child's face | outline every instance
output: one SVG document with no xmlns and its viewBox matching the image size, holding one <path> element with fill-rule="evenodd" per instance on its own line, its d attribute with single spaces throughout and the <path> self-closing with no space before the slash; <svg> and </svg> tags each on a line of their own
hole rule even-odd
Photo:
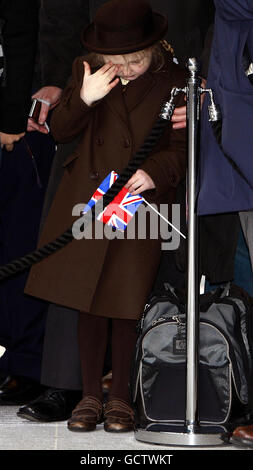
<svg viewBox="0 0 253 470">
<path fill-rule="evenodd" d="M 152 57 L 152 51 L 145 51 L 145 53 L 136 53 L 121 55 L 103 55 L 103 59 L 105 63 L 111 62 L 118 66 L 117 75 L 122 78 L 131 81 L 136 79 L 147 71 L 151 63 Z"/>
</svg>

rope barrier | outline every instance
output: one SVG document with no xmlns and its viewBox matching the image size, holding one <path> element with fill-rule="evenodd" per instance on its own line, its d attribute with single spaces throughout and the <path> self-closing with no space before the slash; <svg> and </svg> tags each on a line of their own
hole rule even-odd
<svg viewBox="0 0 253 470">
<path fill-rule="evenodd" d="M 95 217 L 95 206 L 101 205 L 101 211 L 110 203 L 140 166 L 145 160 L 160 138 L 165 128 L 168 124 L 166 120 L 158 118 L 145 142 L 137 152 L 133 158 L 119 176 L 118 178 L 104 195 L 91 209 L 92 217 L 89 211 L 84 218 L 84 225 L 92 222 Z M 56 252 L 71 242 L 74 238 L 72 232 L 72 227 L 71 227 L 53 241 L 34 251 L 7 264 L 0 267 L 0 282 L 12 276 L 18 272 L 22 272 L 37 263 Z"/>
</svg>

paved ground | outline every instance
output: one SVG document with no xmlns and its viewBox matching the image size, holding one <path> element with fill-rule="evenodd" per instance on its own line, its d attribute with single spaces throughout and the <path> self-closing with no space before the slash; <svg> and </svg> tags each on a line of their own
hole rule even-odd
<svg viewBox="0 0 253 470">
<path fill-rule="evenodd" d="M 67 428 L 66 422 L 46 423 L 48 424 L 33 422 L 19 418 L 16 414 L 18 407 L 12 406 L 0 407 L 0 451 L 21 450 L 45 450 L 49 451 L 56 450 L 115 451 L 124 451 L 129 450 L 134 452 L 138 451 L 147 452 L 154 451 L 158 452 L 162 451 L 199 450 L 221 450 L 225 451 L 240 450 L 246 450 L 248 449 L 235 447 L 231 445 L 222 445 L 215 447 L 173 447 L 147 443 L 139 441 L 135 438 L 134 433 L 118 434 L 114 434 L 105 432 L 102 424 L 98 426 L 96 431 L 89 433 L 78 433 L 70 432 Z M 0 345 L 0 357 L 4 350 Z"/>
<path fill-rule="evenodd" d="M 108 433 L 103 430 L 103 425 L 99 425 L 96 431 L 89 433 L 77 433 L 71 432 L 67 429 L 66 422 L 51 423 L 47 424 L 32 422 L 17 417 L 16 413 L 19 407 L 8 406 L 0 408 L 0 450 L 134 450 L 132 451 L 140 450 L 144 451 L 155 450 L 174 450 L 183 448 L 178 448 L 145 443 L 136 440 L 133 433 L 127 433 L 123 435 Z M 238 448 L 228 445 L 209 448 L 209 450 L 238 450 Z M 184 448 L 182 449 L 191 450 L 192 448 Z"/>
</svg>

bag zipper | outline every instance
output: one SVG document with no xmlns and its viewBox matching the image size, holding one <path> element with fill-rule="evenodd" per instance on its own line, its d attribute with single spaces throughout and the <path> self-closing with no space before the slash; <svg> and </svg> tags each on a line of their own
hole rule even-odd
<svg viewBox="0 0 253 470">
<path fill-rule="evenodd" d="M 146 303 L 144 307 L 142 316 L 137 327 L 139 332 L 141 333 L 143 329 L 143 326 L 145 318 L 148 312 L 153 306 L 154 305 L 159 302 L 164 302 L 171 301 L 175 305 L 178 307 L 179 311 L 182 311 L 183 314 L 185 314 L 185 310 L 186 308 L 184 304 L 181 304 L 179 300 L 176 295 L 173 294 L 172 293 L 170 297 L 166 292 L 166 295 L 158 297 L 152 298 L 151 299 L 149 303 Z M 171 318 L 173 317 L 168 317 Z"/>
</svg>

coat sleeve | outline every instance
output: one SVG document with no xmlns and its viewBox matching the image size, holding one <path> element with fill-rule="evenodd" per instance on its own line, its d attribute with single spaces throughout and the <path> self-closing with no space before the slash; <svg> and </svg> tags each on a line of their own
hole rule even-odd
<svg viewBox="0 0 253 470">
<path fill-rule="evenodd" d="M 71 75 L 71 67 L 75 58 L 83 54 L 83 47 L 81 43 L 81 33 L 82 29 L 89 24 L 89 2 L 86 0 L 42 0 L 40 11 L 40 24 L 39 39 L 40 57 L 42 86 L 56 86 L 62 88 L 66 86 L 67 81 Z"/>
<path fill-rule="evenodd" d="M 80 90 L 82 85 L 84 69 L 83 63 L 84 57 L 80 57 L 74 60 L 72 71 L 72 76 L 70 82 L 64 90 L 60 103 L 55 109 L 52 114 L 51 122 L 50 123 L 51 131 L 56 141 L 60 143 L 66 143 L 71 141 L 83 131 L 87 125 L 92 115 L 95 106 L 90 107 L 85 104 L 80 97 Z"/>
<path fill-rule="evenodd" d="M 229 22 L 240 21 L 252 21 L 253 17 L 253 7 L 252 0 L 215 0 L 215 5 L 217 13 L 222 19 Z"/>
<path fill-rule="evenodd" d="M 141 167 L 151 177 L 155 184 L 154 199 L 158 198 L 167 193 L 169 188 L 176 188 L 181 180 L 185 177 L 186 169 L 187 147 L 186 129 L 174 130 L 171 123 L 168 122 L 168 126 L 165 130 L 164 134 L 154 152 L 144 163 Z M 185 102 L 182 96 L 177 101 L 177 106 L 185 106 Z"/>
<path fill-rule="evenodd" d="M 5 74 L 6 77 L 5 82 L 0 88 L 0 131 L 7 133 L 14 134 L 23 132 L 26 128 L 28 115 L 31 102 L 31 91 L 33 76 L 35 57 L 37 46 L 38 20 L 38 5 L 36 0 L 11 0 L 4 2 L 1 8 L 1 17 L 3 20 L 3 28 L 2 32 L 3 42 L 3 49 L 6 67 Z"/>
</svg>

